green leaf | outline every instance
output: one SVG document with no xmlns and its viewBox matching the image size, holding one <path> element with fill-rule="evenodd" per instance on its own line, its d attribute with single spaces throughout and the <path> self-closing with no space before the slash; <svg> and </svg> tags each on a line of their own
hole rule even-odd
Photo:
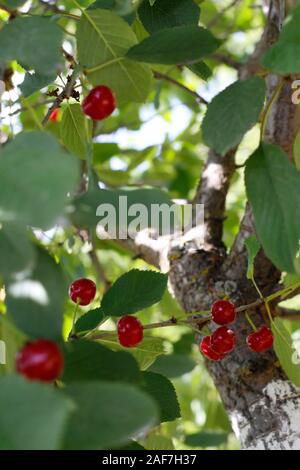
<svg viewBox="0 0 300 470">
<path fill-rule="evenodd" d="M 197 63 L 189 66 L 188 67 L 191 71 L 202 79 L 202 80 L 207 81 L 212 75 L 212 70 L 208 67 L 206 63 L 202 61 L 201 61 Z"/>
<path fill-rule="evenodd" d="M 143 341 L 136 347 L 131 349 L 131 352 L 139 364 L 141 370 L 146 370 L 154 363 L 158 356 L 165 354 L 165 350 L 162 338 L 151 336 L 147 336 L 149 337 L 144 337 Z"/>
<path fill-rule="evenodd" d="M 274 337 L 274 349 L 277 356 L 280 362 L 281 366 L 289 379 L 298 387 L 300 387 L 300 378 L 299 355 L 293 347 L 290 333 L 286 328 L 283 320 L 279 318 L 275 318 L 272 324 L 272 330 Z"/>
<path fill-rule="evenodd" d="M 108 9 L 113 10 L 122 16 L 129 15 L 135 7 L 133 4 L 132 0 L 97 0 L 88 8 L 92 9 L 99 8 L 104 9 Z"/>
<path fill-rule="evenodd" d="M 158 410 L 153 400 L 144 393 L 127 384 L 123 384 L 103 382 L 91 382 L 93 383 L 76 384 L 66 387 L 63 391 L 76 402 L 77 408 L 76 413 L 72 415 L 66 434 L 66 442 L 65 447 L 68 449 L 102 449 L 122 445 L 127 443 L 138 434 L 146 431 L 156 424 L 158 415 Z"/>
<path fill-rule="evenodd" d="M 298 43 L 300 44 L 300 33 L 299 29 L 300 13 L 300 7 L 299 5 L 292 9 L 291 9 L 288 15 L 285 20 L 284 25 L 280 34 L 280 41 L 288 41 Z"/>
<path fill-rule="evenodd" d="M 150 68 L 146 65 L 134 63 L 125 58 L 128 49 L 138 42 L 134 33 L 128 24 L 115 13 L 107 10 L 97 9 L 89 11 L 84 10 L 80 21 L 77 28 L 77 43 L 79 62 L 87 69 L 88 79 L 93 85 L 104 84 L 110 87 L 116 93 L 118 102 L 132 101 L 137 102 L 144 102 L 150 90 L 152 79 L 152 74 Z M 88 46 L 93 43 L 93 47 Z"/>
<path fill-rule="evenodd" d="M 115 143 L 96 143 L 93 148 L 94 150 L 93 161 L 94 165 L 102 164 L 108 160 L 112 157 L 119 154 L 121 152 L 118 145 Z"/>
<path fill-rule="evenodd" d="M 77 104 L 68 104 L 64 110 L 64 111 L 60 128 L 61 130 L 61 136 L 63 143 L 71 153 L 78 156 L 83 159 L 87 159 L 90 145 L 92 140 L 92 121 L 87 119 L 82 111 L 81 106 Z"/>
<path fill-rule="evenodd" d="M 41 17 L 37 16 L 27 17 L 22 16 L 17 18 L 12 21 L 7 23 L 0 32 L 0 62 L 7 62 L 15 60 L 21 64 L 26 70 L 33 69 L 43 75 L 53 74 L 53 70 L 58 70 L 62 61 L 61 49 L 63 33 L 56 23 L 50 17 Z"/>
<path fill-rule="evenodd" d="M 217 447 L 223 444 L 226 444 L 228 439 L 228 434 L 224 432 L 216 431 L 203 431 L 201 432 L 187 435 L 185 440 L 185 444 L 190 447 L 200 447 L 204 448 L 211 447 Z"/>
<path fill-rule="evenodd" d="M 164 451 L 169 450 L 175 450 L 172 440 L 172 439 L 163 435 L 158 434 L 154 433 L 151 433 L 147 438 L 144 444 L 146 449 L 149 450 L 155 450 L 153 451 L 162 450 Z"/>
<path fill-rule="evenodd" d="M 269 49 L 266 53 L 263 58 L 262 63 L 265 67 L 275 73 L 286 75 L 292 74 L 300 72 L 300 43 L 284 42 L 283 41 L 277 43 Z"/>
<path fill-rule="evenodd" d="M 27 0 L 4 0 L 4 4 L 11 8 L 17 8 L 23 5 L 26 1 Z"/>
<path fill-rule="evenodd" d="M 134 60 L 155 64 L 184 64 L 191 61 L 199 60 L 215 51 L 219 47 L 220 43 L 207 29 L 193 25 L 187 26 L 180 26 L 162 30 L 156 32 L 128 51 L 127 56 Z"/>
<path fill-rule="evenodd" d="M 75 332 L 76 334 L 89 332 L 90 331 L 94 329 L 102 322 L 105 317 L 103 310 L 99 307 L 99 308 L 94 309 L 83 315 L 76 321 L 75 326 Z"/>
<path fill-rule="evenodd" d="M 191 353 L 193 345 L 195 344 L 195 335 L 192 331 L 192 333 L 187 333 L 181 336 L 181 337 L 178 341 L 174 343 L 174 347 L 173 349 L 174 353 L 182 355 L 187 355 Z"/>
<path fill-rule="evenodd" d="M 149 368 L 154 362 L 159 355 L 165 354 L 165 350 L 162 339 L 157 337 L 151 336 L 144 336 L 143 341 L 133 348 L 130 348 L 130 352 L 134 357 L 137 361 L 141 370 L 145 370 Z M 119 343 L 117 335 L 111 335 L 109 338 L 101 339 L 102 343 L 114 350 L 126 350 Z"/>
<path fill-rule="evenodd" d="M 144 0 L 137 11 L 144 26 L 149 33 L 155 32 L 161 29 L 170 28 L 174 26 L 188 25 L 191 24 L 197 25 L 199 21 L 200 9 L 193 0 L 169 0 L 159 0 L 152 6 L 150 5 L 148 0 Z"/>
<path fill-rule="evenodd" d="M 160 422 L 172 421 L 180 417 L 180 409 L 175 389 L 173 385 L 167 378 L 162 375 L 151 372 L 143 372 L 142 374 L 144 382 L 143 390 L 151 396 L 157 403 L 159 407 L 160 411 Z"/>
<path fill-rule="evenodd" d="M 202 125 L 203 137 L 206 144 L 222 155 L 225 155 L 231 149 L 238 145 L 246 132 L 251 129 L 258 119 L 264 103 L 266 89 L 264 80 L 258 77 L 253 77 L 244 81 L 238 81 L 228 87 L 214 98 L 209 105 Z"/>
<path fill-rule="evenodd" d="M 14 376 L 7 376 L 0 378 L 0 449 L 4 450 L 51 450 L 60 449 L 66 424 L 69 417 L 74 408 L 72 401 L 57 390 L 49 386 L 38 383 L 29 382 L 20 377 Z"/>
<path fill-rule="evenodd" d="M 103 297 L 101 306 L 106 316 L 120 316 L 124 314 L 131 314 L 148 307 L 160 301 L 167 286 L 167 276 L 163 274 L 153 271 L 148 271 L 132 270 L 120 277 L 104 295 Z"/>
<path fill-rule="evenodd" d="M 257 255 L 260 249 L 260 244 L 257 239 L 254 235 L 248 237 L 245 241 L 245 245 L 247 250 L 248 255 L 248 259 L 247 278 L 249 279 L 253 279 L 254 275 L 254 262 Z"/>
<path fill-rule="evenodd" d="M 79 178 L 78 163 L 71 156 L 64 152 L 53 136 L 43 132 L 28 132 L 17 135 L 15 139 L 5 147 L 0 156 L 0 184 L 1 188 L 0 199 L 0 221 L 15 222 L 42 228 L 49 228 L 63 212 L 68 192 L 74 191 Z"/>
<path fill-rule="evenodd" d="M 300 210 L 300 174 L 290 162 L 282 150 L 274 145 L 264 144 L 247 160 L 245 176 L 247 194 L 253 210 L 257 234 L 267 256 L 281 270 L 295 273 L 295 257 L 299 249 L 300 228 L 299 224 Z"/>
<path fill-rule="evenodd" d="M 4 278 L 8 279 L 17 277 L 16 275 L 26 271 L 31 271 L 34 266 L 35 258 L 35 252 L 33 246 L 30 242 L 25 228 L 16 224 L 4 224 L 0 230 L 0 256 L 1 262 L 0 271 Z"/>
<path fill-rule="evenodd" d="M 56 340 L 61 338 L 64 300 L 67 292 L 67 286 L 59 265 L 42 249 L 37 249 L 36 264 L 34 271 L 22 277 L 8 283 L 6 301 L 9 318 L 13 320 L 14 324 L 31 337 L 41 338 L 51 338 Z"/>
<path fill-rule="evenodd" d="M 279 37 L 279 41 L 269 48 L 262 59 L 262 64 L 267 68 L 273 71 L 273 72 L 285 75 L 300 72 L 300 31 L 299 27 L 300 15 L 300 7 L 298 6 L 292 10 L 290 15 L 288 17 Z"/>
<path fill-rule="evenodd" d="M 179 354 L 169 354 L 158 357 L 151 367 L 148 369 L 151 371 L 162 375 L 172 379 L 173 378 L 179 377 L 185 374 L 191 372 L 195 368 L 196 364 L 191 358 L 185 355 Z"/>
<path fill-rule="evenodd" d="M 47 74 L 49 75 L 44 75 L 36 73 L 34 74 L 27 73 L 25 74 L 25 78 L 23 82 L 20 86 L 21 91 L 24 97 L 28 97 L 29 96 L 40 89 L 45 87 L 54 81 L 56 77 L 56 74 L 52 72 L 53 73 Z"/>
<path fill-rule="evenodd" d="M 135 383 L 140 382 L 140 373 L 137 363 L 131 354 L 122 351 L 118 352 L 114 352 L 100 344 L 91 341 L 77 340 L 65 346 L 65 365 L 64 374 L 62 380 L 67 383 L 73 382 L 102 380 Z"/>
</svg>

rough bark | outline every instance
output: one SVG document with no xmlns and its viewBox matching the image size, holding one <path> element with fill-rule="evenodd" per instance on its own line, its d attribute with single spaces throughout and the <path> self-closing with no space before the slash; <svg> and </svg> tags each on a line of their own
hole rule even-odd
<svg viewBox="0 0 300 470">
<path fill-rule="evenodd" d="M 227 295 L 238 305 L 247 304 L 257 299 L 257 293 L 246 277 L 247 257 L 244 242 L 247 237 L 255 232 L 251 208 L 247 205 L 240 229 L 231 251 L 228 256 L 222 243 L 222 232 L 226 195 L 234 169 L 234 150 L 223 158 L 211 151 L 203 173 L 194 202 L 205 204 L 205 235 L 204 242 L 201 246 L 195 234 L 190 240 L 175 238 L 161 241 L 149 233 L 140 234 L 136 244 L 132 243 L 132 248 L 150 262 L 161 266 L 165 272 L 169 268 L 170 289 L 185 311 L 189 312 L 207 310 L 215 299 Z M 249 351 L 245 343 L 246 335 L 250 332 L 250 328 L 243 314 L 239 314 L 234 326 L 238 334 L 238 346 L 233 353 L 220 363 L 206 363 L 230 417 L 233 428 L 245 449 L 300 449 L 300 391 L 289 382 L 281 369 L 273 351 L 260 355 Z M 291 158 L 294 138 L 300 126 L 300 115 L 299 108 L 291 103 L 291 82 L 287 79 L 277 102 L 273 105 L 266 128 L 266 140 L 281 146 Z M 281 0 L 270 0 L 268 17 L 263 35 L 252 56 L 246 65 L 239 70 L 240 79 L 244 79 L 260 71 L 259 60 L 266 49 L 277 40 L 284 19 L 286 3 Z M 272 292 L 278 285 L 281 275 L 261 251 L 255 262 L 255 278 L 262 292 L 266 294 Z M 270 97 L 279 80 L 277 76 L 271 75 L 266 78 L 268 90 L 267 96 Z M 255 321 L 260 324 L 265 315 L 264 308 L 260 306 L 251 312 Z"/>
</svg>

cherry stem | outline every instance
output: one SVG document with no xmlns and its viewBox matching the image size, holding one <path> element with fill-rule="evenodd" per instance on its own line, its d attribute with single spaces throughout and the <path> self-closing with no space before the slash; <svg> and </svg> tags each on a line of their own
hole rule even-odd
<svg viewBox="0 0 300 470">
<path fill-rule="evenodd" d="M 262 143 L 265 135 L 265 131 L 269 115 L 273 105 L 276 101 L 283 87 L 285 81 L 284 77 L 282 77 L 276 87 L 269 101 L 266 106 L 262 116 L 261 123 L 261 141 Z"/>
<path fill-rule="evenodd" d="M 201 103 L 207 105 L 208 103 L 204 98 L 195 91 L 189 88 L 180 82 L 170 76 L 157 71 L 153 70 L 153 74 L 155 79 L 162 80 L 166 81 L 180 88 L 194 97 L 198 103 Z"/>
<path fill-rule="evenodd" d="M 73 336 L 75 333 L 75 326 L 77 315 L 79 305 L 80 301 L 80 298 L 77 298 L 76 304 L 74 309 L 72 323 L 72 327 L 70 336 Z"/>
<path fill-rule="evenodd" d="M 256 326 L 252 320 L 247 312 L 246 311 L 245 316 L 248 322 L 251 326 L 254 331 L 258 330 L 257 329 Z"/>
</svg>

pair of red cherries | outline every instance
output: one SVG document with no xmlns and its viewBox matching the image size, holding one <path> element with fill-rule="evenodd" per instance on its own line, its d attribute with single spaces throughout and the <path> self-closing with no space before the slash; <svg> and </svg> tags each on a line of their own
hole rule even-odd
<svg viewBox="0 0 300 470">
<path fill-rule="evenodd" d="M 200 344 L 200 350 L 204 356 L 213 361 L 219 361 L 225 358 L 234 348 L 236 344 L 236 333 L 231 329 L 225 326 L 235 321 L 236 315 L 235 306 L 230 302 L 226 300 L 218 300 L 213 304 L 211 312 L 212 314 L 212 319 L 216 324 L 221 326 L 215 330 L 211 336 L 205 336 Z M 271 348 L 273 344 L 273 335 L 271 330 L 266 325 L 262 325 L 259 329 L 248 335 L 246 341 L 248 346 L 252 351 L 260 353 L 264 352 Z"/>
<path fill-rule="evenodd" d="M 64 366 L 64 358 L 62 352 L 55 342 L 45 339 L 39 339 L 27 343 L 18 353 L 16 359 L 16 371 L 30 380 L 39 380 L 45 382 L 52 382 L 56 380 L 61 376 Z M 143 328 L 138 319 L 127 314 L 118 321 L 118 335 L 120 344 L 125 347 L 133 347 L 143 340 Z M 75 281 L 70 285 L 69 292 L 69 296 L 74 303 L 83 306 L 89 305 L 94 299 L 96 295 L 96 284 L 90 279 L 83 278 Z"/>
<path fill-rule="evenodd" d="M 126 315 L 121 318 L 118 322 L 117 328 L 119 341 L 123 347 L 134 347 L 142 341 L 143 337 L 143 327 L 138 319 L 130 315 Z M 73 302 L 77 303 L 77 302 L 81 305 L 88 305 L 94 298 L 96 294 L 96 286 L 94 282 L 88 279 L 80 279 L 73 282 L 70 287 L 69 291 L 69 295 Z"/>
</svg>

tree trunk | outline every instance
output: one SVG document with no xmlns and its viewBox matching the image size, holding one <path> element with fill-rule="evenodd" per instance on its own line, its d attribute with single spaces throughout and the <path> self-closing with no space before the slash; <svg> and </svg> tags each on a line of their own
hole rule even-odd
<svg viewBox="0 0 300 470">
<path fill-rule="evenodd" d="M 234 327 L 238 333 L 238 345 L 233 354 L 221 362 L 206 364 L 219 391 L 230 418 L 233 428 L 243 447 L 249 449 L 300 450 L 300 391 L 289 382 L 280 368 L 273 352 L 261 355 L 253 353 L 246 347 L 245 337 L 251 331 L 244 315 L 239 315 Z M 247 207 L 240 231 L 229 257 L 223 260 L 222 248 L 218 248 L 213 236 L 214 248 L 208 252 L 185 248 L 180 258 L 171 261 L 170 268 L 171 287 L 176 297 L 187 311 L 197 311 L 209 308 L 214 299 L 226 293 L 237 304 L 248 304 L 256 299 L 258 295 L 246 279 L 247 259 L 244 244 L 245 238 L 254 232 L 251 209 Z M 281 146 L 291 157 L 292 151 L 291 147 L 299 126 L 299 109 L 291 102 L 291 83 L 287 81 L 277 102 L 273 107 L 268 120 L 266 136 L 267 140 Z M 263 37 L 252 58 L 241 73 L 241 78 L 246 78 L 257 70 L 257 61 L 263 52 L 277 39 L 285 12 L 282 1 L 272 1 L 270 5 L 268 21 Z M 280 274 L 265 257 L 261 252 L 256 262 L 255 276 L 261 290 L 267 294 L 275 287 L 279 280 Z M 221 177 L 222 185 L 215 184 L 214 201 L 210 199 L 210 205 L 221 205 L 217 198 L 225 199 L 218 189 L 228 186 L 228 164 Z M 272 75 L 267 78 L 268 93 L 270 97 L 278 82 L 278 77 Z M 207 181 L 201 182 L 198 201 L 207 203 L 202 193 L 207 195 Z M 258 325 L 264 312 L 257 309 L 256 318 Z M 215 165 L 216 156 L 207 163 L 206 174 L 210 165 Z M 214 178 L 219 167 L 214 167 L 212 172 Z M 221 167 L 225 168 L 223 160 Z"/>
<path fill-rule="evenodd" d="M 247 205 L 237 238 L 228 256 L 222 242 L 222 230 L 226 197 L 231 177 L 235 169 L 233 150 L 223 158 L 211 151 L 200 182 L 194 202 L 205 204 L 205 238 L 202 246 L 194 235 L 190 240 L 179 238 L 168 240 L 155 237 L 151 234 L 143 233 L 139 235 L 134 248 L 136 252 L 152 263 L 169 272 L 169 285 L 172 293 L 187 313 L 209 309 L 214 300 L 227 294 L 236 305 L 247 305 L 257 299 L 257 293 L 246 277 L 247 257 L 244 242 L 247 237 L 255 232 L 251 208 Z M 223 401 L 230 418 L 233 429 L 245 449 L 300 450 L 300 390 L 291 384 L 284 374 L 274 353 L 256 354 L 247 348 L 245 340 L 251 329 L 243 314 L 239 314 L 234 326 L 238 336 L 238 345 L 234 352 L 219 363 L 207 362 L 207 366 Z M 300 127 L 300 109 L 292 103 L 291 81 L 286 80 L 279 97 L 272 107 L 267 123 L 265 139 L 282 147 L 290 157 L 295 136 Z M 240 79 L 245 79 L 261 70 L 260 61 L 263 54 L 278 38 L 287 9 L 287 2 L 280 0 L 269 0 L 268 4 L 269 10 L 263 35 L 248 63 L 239 70 Z M 278 288 L 280 273 L 265 256 L 261 251 L 255 261 L 255 279 L 262 292 L 266 295 Z M 278 83 L 279 77 L 270 74 L 266 79 L 267 87 L 267 99 L 271 96 Z M 260 306 L 251 314 L 258 325 L 262 323 L 265 316 L 264 308 Z"/>
</svg>

